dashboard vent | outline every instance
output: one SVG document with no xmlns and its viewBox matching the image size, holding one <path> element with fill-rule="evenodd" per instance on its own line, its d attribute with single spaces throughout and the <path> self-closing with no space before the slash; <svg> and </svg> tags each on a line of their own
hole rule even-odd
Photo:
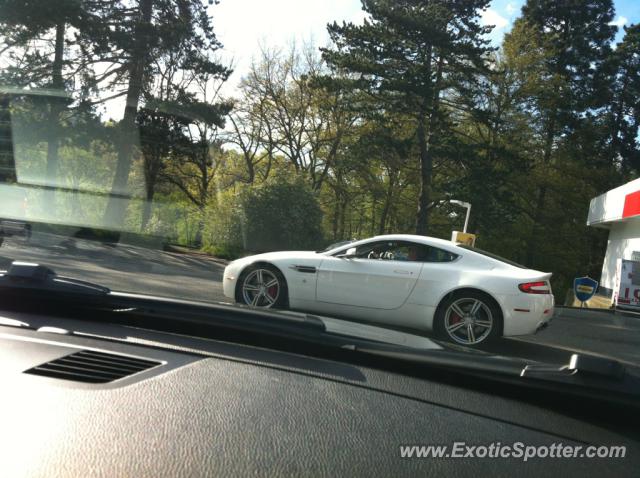
<svg viewBox="0 0 640 478">
<path fill-rule="evenodd" d="M 35 367 L 24 372 L 28 374 L 88 383 L 108 383 L 160 365 L 160 362 L 141 359 L 115 354 L 83 350 Z"/>
</svg>

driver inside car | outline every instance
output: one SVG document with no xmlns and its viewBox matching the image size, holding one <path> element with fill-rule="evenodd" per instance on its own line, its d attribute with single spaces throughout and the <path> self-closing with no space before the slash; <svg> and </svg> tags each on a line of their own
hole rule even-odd
<svg viewBox="0 0 640 478">
<path fill-rule="evenodd" d="M 380 247 L 376 247 L 369 252 L 367 256 L 368 259 L 381 259 L 383 256 L 383 252 Z"/>
<path fill-rule="evenodd" d="M 408 248 L 408 252 L 407 259 L 409 261 L 418 261 L 418 250 L 416 247 L 412 246 Z"/>
</svg>

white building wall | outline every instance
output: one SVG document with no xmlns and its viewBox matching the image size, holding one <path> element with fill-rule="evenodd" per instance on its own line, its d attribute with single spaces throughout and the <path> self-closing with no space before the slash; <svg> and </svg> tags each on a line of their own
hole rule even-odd
<svg viewBox="0 0 640 478">
<path fill-rule="evenodd" d="M 604 260 L 600 285 L 612 291 L 615 286 L 615 278 L 618 259 L 631 259 L 634 251 L 640 252 L 640 218 L 632 218 L 625 221 L 615 222 L 611 224 L 606 254 Z"/>
</svg>

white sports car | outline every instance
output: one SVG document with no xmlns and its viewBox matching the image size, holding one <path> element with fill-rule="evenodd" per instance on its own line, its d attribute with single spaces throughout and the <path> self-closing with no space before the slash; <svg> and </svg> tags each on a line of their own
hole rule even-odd
<svg viewBox="0 0 640 478">
<path fill-rule="evenodd" d="M 497 337 L 530 334 L 545 326 L 553 314 L 554 301 L 549 281 L 551 274 L 532 270 L 485 252 L 436 238 L 410 235 L 386 235 L 350 243 L 323 252 L 295 251 L 266 253 L 243 258 L 230 263 L 225 269 L 223 283 L 225 296 L 247 305 L 266 308 L 287 308 L 389 325 L 433 331 L 440 337 L 464 345 L 477 345 Z"/>
</svg>

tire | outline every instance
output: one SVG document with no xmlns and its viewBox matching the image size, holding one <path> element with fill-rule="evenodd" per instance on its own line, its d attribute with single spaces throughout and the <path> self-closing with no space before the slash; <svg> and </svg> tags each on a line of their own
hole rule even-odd
<svg viewBox="0 0 640 478">
<path fill-rule="evenodd" d="M 503 325 L 502 313 L 496 302 L 488 295 L 479 291 L 466 290 L 464 291 L 456 292 L 443 300 L 437 309 L 434 319 L 434 331 L 437 337 L 448 342 L 471 347 L 478 347 L 493 342 L 502 335 Z"/>
<path fill-rule="evenodd" d="M 288 304 L 288 291 L 286 281 L 281 272 L 276 268 L 267 264 L 258 264 L 250 266 L 243 271 L 238 281 L 236 288 L 236 302 L 254 307 L 267 309 L 270 308 L 286 308 Z"/>
</svg>

